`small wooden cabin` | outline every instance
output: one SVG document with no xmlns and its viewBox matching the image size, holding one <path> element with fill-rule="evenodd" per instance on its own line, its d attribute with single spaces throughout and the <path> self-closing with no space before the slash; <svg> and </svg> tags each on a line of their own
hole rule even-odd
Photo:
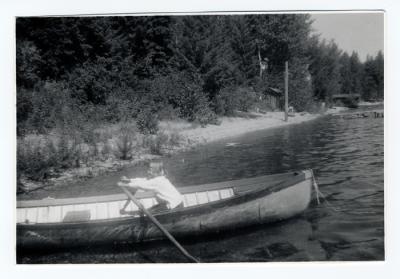
<svg viewBox="0 0 400 279">
<path fill-rule="evenodd" d="M 271 87 L 267 87 L 261 94 L 260 97 L 260 101 L 263 101 L 273 109 L 282 109 L 283 107 L 283 94 L 281 90 L 276 88 Z"/>
</svg>

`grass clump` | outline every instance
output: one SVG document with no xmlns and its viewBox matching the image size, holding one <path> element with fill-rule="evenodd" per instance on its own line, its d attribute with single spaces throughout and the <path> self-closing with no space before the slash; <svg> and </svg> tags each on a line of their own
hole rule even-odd
<svg viewBox="0 0 400 279">
<path fill-rule="evenodd" d="M 17 140 L 17 174 L 18 178 L 25 177 L 35 181 L 39 181 L 48 178 L 57 162 L 54 147 L 52 142 L 48 138 L 34 139 L 21 139 L 21 138 Z"/>
<path fill-rule="evenodd" d="M 120 128 L 118 136 L 116 140 L 116 148 L 117 146 L 116 155 L 117 157 L 123 160 L 130 160 L 133 156 L 132 152 L 133 152 L 136 145 L 136 128 L 133 126 L 126 123 L 123 123 Z"/>
</svg>

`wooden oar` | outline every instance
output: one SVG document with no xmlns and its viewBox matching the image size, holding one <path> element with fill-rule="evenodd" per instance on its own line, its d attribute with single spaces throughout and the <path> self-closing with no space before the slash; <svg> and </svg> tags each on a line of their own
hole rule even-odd
<svg viewBox="0 0 400 279">
<path fill-rule="evenodd" d="M 161 231 L 180 251 L 182 254 L 192 261 L 196 263 L 200 263 L 200 261 L 195 258 L 186 251 L 177 241 L 164 227 L 161 223 L 159 223 L 157 219 L 143 206 L 139 200 L 135 198 L 129 190 L 123 186 L 120 186 L 122 189 L 133 203 L 135 203 L 138 207 Z"/>
</svg>

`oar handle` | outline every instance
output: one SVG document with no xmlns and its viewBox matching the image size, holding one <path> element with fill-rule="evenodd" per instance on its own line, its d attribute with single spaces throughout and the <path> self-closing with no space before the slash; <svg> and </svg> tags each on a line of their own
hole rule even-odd
<svg viewBox="0 0 400 279">
<path fill-rule="evenodd" d="M 164 227 L 161 223 L 159 223 L 157 219 L 145 208 L 139 200 L 135 198 L 129 190 L 124 186 L 120 186 L 127 196 L 131 199 L 133 203 L 135 203 L 141 211 L 145 213 L 150 220 L 154 223 L 167 238 L 180 250 L 182 254 L 186 256 L 187 258 L 196 263 L 200 263 L 200 261 L 195 258 L 186 251 L 178 242 Z"/>
</svg>

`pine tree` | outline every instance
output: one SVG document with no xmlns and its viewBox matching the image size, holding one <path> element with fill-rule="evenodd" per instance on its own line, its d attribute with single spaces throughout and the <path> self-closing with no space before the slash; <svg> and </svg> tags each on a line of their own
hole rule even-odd
<svg viewBox="0 0 400 279">
<path fill-rule="evenodd" d="M 361 82 L 362 76 L 362 65 L 358 57 L 358 53 L 353 51 L 351 56 L 350 57 L 350 73 L 351 81 L 350 94 L 360 94 L 361 96 L 362 90 L 362 86 Z"/>
<path fill-rule="evenodd" d="M 310 52 L 311 60 L 310 71 L 312 76 L 313 84 L 314 96 L 321 100 L 329 102 L 334 94 L 341 92 L 340 69 L 340 58 L 341 52 L 334 41 L 328 43 L 324 40 L 319 43 L 318 38 L 314 38 L 314 42 L 310 47 Z"/>
<path fill-rule="evenodd" d="M 366 62 L 364 63 L 363 82 L 363 99 L 368 100 L 372 100 L 383 99 L 384 79 L 384 60 L 382 52 L 380 51 L 375 58 L 368 56 Z"/>
<path fill-rule="evenodd" d="M 376 74 L 377 90 L 377 95 L 378 99 L 383 100 L 384 98 L 384 57 L 382 51 L 379 51 L 376 57 L 375 56 Z"/>
<path fill-rule="evenodd" d="M 340 77 L 341 93 L 344 94 L 351 94 L 352 90 L 351 88 L 352 84 L 351 68 L 350 63 L 350 57 L 347 52 L 345 52 L 341 55 L 340 60 Z"/>
<path fill-rule="evenodd" d="M 237 84 L 247 85 L 257 76 L 258 72 L 257 46 L 257 38 L 251 33 L 251 29 L 250 25 L 251 17 L 249 16 L 231 16 L 229 24 L 230 26 L 230 43 L 232 50 L 232 62 L 235 68 L 235 79 Z"/>
</svg>

